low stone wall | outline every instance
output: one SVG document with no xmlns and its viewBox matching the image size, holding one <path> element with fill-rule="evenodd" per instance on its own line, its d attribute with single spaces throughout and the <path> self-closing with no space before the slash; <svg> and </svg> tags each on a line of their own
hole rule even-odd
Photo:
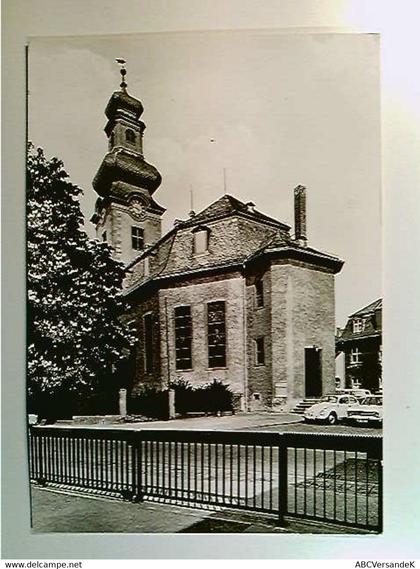
<svg viewBox="0 0 420 569">
<path fill-rule="evenodd" d="M 120 423 L 124 422 L 124 418 L 120 415 L 107 415 L 103 416 L 87 415 L 78 416 L 76 415 L 71 418 L 75 424 L 107 424 Z"/>
</svg>

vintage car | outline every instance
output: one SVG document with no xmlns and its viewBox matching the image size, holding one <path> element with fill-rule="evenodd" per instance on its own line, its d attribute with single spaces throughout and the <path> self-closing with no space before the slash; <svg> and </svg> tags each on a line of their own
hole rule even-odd
<svg viewBox="0 0 420 569">
<path fill-rule="evenodd" d="M 342 394 L 334 394 L 332 395 L 327 395 L 322 397 L 319 403 L 317 403 L 306 410 L 304 414 L 304 418 L 306 422 L 322 421 L 328 424 L 335 424 L 336 422 L 347 418 L 347 411 L 349 406 L 355 407 L 359 403 L 356 397 L 352 395 Z"/>
<path fill-rule="evenodd" d="M 359 405 L 352 406 L 348 409 L 347 422 L 352 423 L 357 423 L 374 424 L 378 426 L 382 426 L 383 416 L 383 398 L 379 395 L 371 395 L 362 400 Z"/>
</svg>

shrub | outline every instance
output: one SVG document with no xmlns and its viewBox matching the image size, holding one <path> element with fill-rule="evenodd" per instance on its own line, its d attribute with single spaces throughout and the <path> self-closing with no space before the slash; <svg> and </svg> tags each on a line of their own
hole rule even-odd
<svg viewBox="0 0 420 569">
<path fill-rule="evenodd" d="M 147 417 L 162 419 L 168 419 L 168 390 L 162 390 L 156 387 L 150 386 L 144 386 L 141 391 L 141 392 L 136 395 L 131 397 L 128 402 L 128 410 L 131 415 L 143 415 Z"/>
<path fill-rule="evenodd" d="M 170 388 L 175 390 L 175 410 L 182 415 L 191 412 L 197 412 L 214 413 L 226 411 L 232 411 L 233 407 L 232 403 L 233 395 L 228 386 L 219 380 L 215 379 L 208 384 L 194 388 L 188 381 L 182 380 L 175 381 L 170 384 Z"/>
</svg>

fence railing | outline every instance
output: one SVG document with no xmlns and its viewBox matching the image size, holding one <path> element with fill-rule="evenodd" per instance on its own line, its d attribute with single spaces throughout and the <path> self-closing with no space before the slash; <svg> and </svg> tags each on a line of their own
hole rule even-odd
<svg viewBox="0 0 420 569">
<path fill-rule="evenodd" d="M 380 436 L 322 435 L 308 433 L 293 433 L 218 431 L 127 430 L 47 427 L 31 427 L 29 437 L 30 478 L 40 483 L 53 482 L 72 486 L 120 493 L 124 498 L 140 501 L 147 497 L 165 498 L 189 503 L 208 504 L 275 514 L 283 524 L 285 515 L 334 522 L 379 531 L 382 526 L 382 441 Z"/>
</svg>

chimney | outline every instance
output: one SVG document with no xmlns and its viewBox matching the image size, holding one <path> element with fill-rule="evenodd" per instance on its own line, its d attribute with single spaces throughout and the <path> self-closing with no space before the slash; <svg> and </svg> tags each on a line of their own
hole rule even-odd
<svg viewBox="0 0 420 569">
<path fill-rule="evenodd" d="M 294 200 L 295 222 L 295 240 L 302 246 L 307 246 L 306 227 L 306 189 L 303 185 L 298 185 L 294 190 Z"/>
</svg>

